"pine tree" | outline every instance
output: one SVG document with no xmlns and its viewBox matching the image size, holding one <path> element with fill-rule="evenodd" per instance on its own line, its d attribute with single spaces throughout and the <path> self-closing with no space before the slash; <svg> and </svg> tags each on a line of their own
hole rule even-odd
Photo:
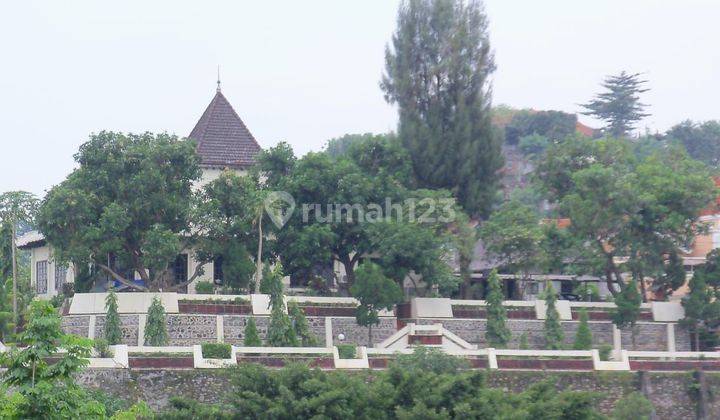
<svg viewBox="0 0 720 420">
<path fill-rule="evenodd" d="M 707 285 L 705 267 L 695 270 L 695 272 L 689 283 L 689 293 L 683 298 L 682 303 L 685 313 L 685 317 L 679 322 L 683 325 L 688 328 L 693 338 L 693 346 L 696 351 L 700 351 L 702 347 L 700 340 L 701 334 L 707 330 L 708 325 L 716 325 L 720 319 L 720 301 L 713 298 L 713 294 L 711 290 Z"/>
<path fill-rule="evenodd" d="M 306 347 L 313 347 L 317 346 L 317 338 L 310 331 L 308 322 L 303 311 L 295 301 L 290 301 L 287 306 L 289 315 L 291 318 L 296 337 L 300 342 L 301 346 Z"/>
<path fill-rule="evenodd" d="M 592 347 L 592 333 L 588 323 L 589 319 L 587 311 L 585 309 L 581 309 L 579 317 L 579 325 L 576 334 L 575 340 L 573 345 L 573 349 L 578 350 L 590 350 Z"/>
<path fill-rule="evenodd" d="M 168 335 L 166 325 L 164 308 L 159 298 L 158 297 L 154 297 L 148 311 L 144 337 L 144 342 L 146 346 L 165 346 L 168 342 Z"/>
<path fill-rule="evenodd" d="M 560 317 L 556 307 L 557 296 L 554 289 L 550 282 L 547 282 L 545 293 L 546 315 L 544 326 L 544 332 L 546 344 L 546 348 L 552 350 L 559 350 L 563 349 L 564 335 L 560 321 Z"/>
<path fill-rule="evenodd" d="M 468 3 L 452 0 L 402 2 L 398 13 L 397 28 L 386 51 L 386 68 L 381 84 L 387 102 L 398 104 L 399 114 L 398 137 L 411 155 L 413 169 L 419 185 L 426 188 L 444 188 L 452 191 L 465 210 L 472 215 L 487 215 L 495 198 L 503 160 L 500 149 L 502 140 L 494 131 L 491 124 L 491 92 L 489 88 L 489 78 L 495 67 L 488 36 L 488 21 L 480 2 L 472 1 Z"/>
<path fill-rule="evenodd" d="M 493 270 L 490 274 L 488 281 L 489 292 L 487 296 L 487 316 L 486 339 L 488 347 L 502 348 L 506 347 L 511 337 L 511 333 L 506 324 L 507 315 L 506 310 L 503 305 L 503 295 L 497 271 Z"/>
<path fill-rule="evenodd" d="M 120 318 L 118 312 L 117 296 L 113 288 L 111 288 L 105 300 L 106 315 L 105 320 L 104 331 L 105 339 L 109 345 L 114 345 L 121 344 L 122 338 L 122 334 L 120 324 Z"/>
<path fill-rule="evenodd" d="M 268 278 L 266 283 L 267 289 L 270 293 L 270 298 L 271 314 L 267 334 L 267 342 L 269 346 L 278 347 L 298 347 L 298 340 L 293 325 L 289 317 L 285 311 L 283 297 L 283 290 L 281 281 L 282 275 L 273 275 Z"/>
<path fill-rule="evenodd" d="M 635 325 L 640 313 L 641 298 L 635 280 L 633 280 L 628 283 L 621 286 L 621 290 L 615 298 L 615 303 L 616 307 L 612 314 L 612 320 L 619 329 L 629 328 L 631 333 L 633 348 L 635 347 L 635 337 L 636 339 Z"/>
<path fill-rule="evenodd" d="M 244 346 L 249 347 L 262 347 L 262 342 L 260 338 L 254 318 L 250 317 L 245 327 L 244 336 Z"/>
<path fill-rule="evenodd" d="M 650 90 L 642 87 L 647 81 L 640 79 L 640 73 L 629 74 L 624 71 L 618 75 L 606 77 L 601 86 L 608 91 L 599 94 L 587 104 L 580 105 L 588 110 L 582 114 L 592 116 L 607 122 L 605 129 L 608 134 L 617 137 L 627 136 L 637 122 L 650 115 L 644 112 L 647 105 L 639 102 L 639 95 Z"/>
</svg>

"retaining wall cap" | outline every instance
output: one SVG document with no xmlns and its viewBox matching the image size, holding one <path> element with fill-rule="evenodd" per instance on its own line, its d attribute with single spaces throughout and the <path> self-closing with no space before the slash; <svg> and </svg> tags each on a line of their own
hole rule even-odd
<svg viewBox="0 0 720 420">
<path fill-rule="evenodd" d="M 570 302 L 565 300 L 556 301 L 556 308 L 559 314 L 561 320 L 572 320 L 572 318 L 570 306 Z M 538 320 L 542 320 L 546 319 L 546 305 L 544 300 L 536 300 L 535 303 L 536 316 Z"/>
<path fill-rule="evenodd" d="M 152 301 L 155 296 L 159 297 L 164 307 L 166 313 L 179 313 L 177 293 L 155 293 L 125 292 L 123 293 L 117 293 L 119 313 L 146 313 Z M 78 293 L 73 296 L 71 305 L 69 311 L 69 315 L 90 314 L 105 314 L 105 299 L 108 293 Z"/>
<path fill-rule="evenodd" d="M 679 302 L 652 302 L 651 308 L 654 321 L 663 322 L 677 322 L 685 317 L 685 310 Z"/>
<path fill-rule="evenodd" d="M 412 299 L 411 304 L 411 314 L 412 318 L 452 318 L 453 316 L 451 301 L 449 298 L 419 298 L 417 297 Z"/>
</svg>

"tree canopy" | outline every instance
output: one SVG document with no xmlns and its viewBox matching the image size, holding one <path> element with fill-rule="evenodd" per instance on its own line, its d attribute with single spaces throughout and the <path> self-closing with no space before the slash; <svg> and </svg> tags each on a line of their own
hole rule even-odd
<svg viewBox="0 0 720 420">
<path fill-rule="evenodd" d="M 191 246 L 191 222 L 192 184 L 200 178 L 200 170 L 193 143 L 167 134 L 126 134 L 111 132 L 101 132 L 91 136 L 75 156 L 78 167 L 61 183 L 50 190 L 41 205 L 38 221 L 41 230 L 54 247 L 56 260 L 80 263 L 92 263 L 121 283 L 134 288 L 155 290 L 177 288 L 185 284 L 172 284 L 169 274 L 171 264 L 179 253 Z M 146 285 L 140 287 L 131 281 L 136 272 Z"/>
<path fill-rule="evenodd" d="M 502 140 L 491 127 L 491 93 L 489 87 L 489 77 L 495 69 L 487 28 L 488 21 L 480 2 L 468 3 L 450 0 L 428 1 L 408 1 L 401 4 L 398 14 L 396 30 L 386 51 L 385 70 L 381 85 L 388 102 L 399 105 L 398 137 L 409 152 L 418 186 L 426 188 L 442 188 L 451 190 L 464 209 L 472 215 L 488 215 L 494 200 L 503 160 L 500 151 Z"/>
<path fill-rule="evenodd" d="M 641 79 L 639 73 L 631 74 L 622 71 L 619 75 L 607 76 L 601 84 L 605 91 L 598 94 L 589 102 L 582 105 L 587 111 L 582 114 L 590 115 L 606 122 L 605 130 L 607 134 L 616 137 L 623 137 L 628 135 L 637 122 L 650 115 L 644 111 L 647 105 L 640 102 L 639 95 L 650 90 L 643 87 L 647 81 Z"/>
</svg>

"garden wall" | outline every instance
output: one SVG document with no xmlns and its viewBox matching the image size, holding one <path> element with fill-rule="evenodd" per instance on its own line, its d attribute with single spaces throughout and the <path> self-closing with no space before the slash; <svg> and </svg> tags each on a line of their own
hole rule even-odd
<svg viewBox="0 0 720 420">
<path fill-rule="evenodd" d="M 440 323 L 447 329 L 465 340 L 482 348 L 486 347 L 485 335 L 486 327 L 486 319 L 423 319 L 425 318 L 406 321 L 424 325 Z M 642 322 L 637 324 L 635 344 L 635 350 L 642 351 L 668 351 L 667 334 L 667 323 L 658 323 Z M 538 320 L 528 320 L 508 319 L 506 324 L 512 332 L 512 338 L 509 348 L 518 348 L 521 334 L 526 333 L 530 348 L 544 349 L 544 321 Z M 598 322 L 590 321 L 589 325 L 592 332 L 594 346 L 613 345 L 613 324 L 609 322 Z M 676 351 L 690 351 L 690 340 L 689 335 L 680 325 L 675 325 L 675 341 Z M 572 346 L 579 323 L 575 321 L 562 321 L 566 346 Z M 622 347 L 626 349 L 633 349 L 630 331 L 621 331 Z"/>
<path fill-rule="evenodd" d="M 641 382 L 645 383 L 646 394 L 653 403 L 659 419 L 695 419 L 696 406 L 696 383 L 691 373 L 629 372 L 559 372 L 529 371 L 492 371 L 487 374 L 487 386 L 518 392 L 539 381 L 552 378 L 559 389 L 597 392 L 600 411 L 607 414 L 611 411 L 617 400 L 627 393 L 641 389 Z M 89 369 L 78 376 L 79 383 L 89 387 L 99 388 L 111 394 L 133 401 L 144 400 L 156 409 L 166 407 L 171 396 L 179 396 L 205 403 L 227 402 L 225 395 L 231 387 L 232 370 L 219 369 L 211 370 L 172 370 Z M 709 394 L 720 393 L 720 374 L 706 373 L 705 380 Z M 713 398 L 707 403 L 708 418 L 720 418 L 720 398 Z"/>
</svg>

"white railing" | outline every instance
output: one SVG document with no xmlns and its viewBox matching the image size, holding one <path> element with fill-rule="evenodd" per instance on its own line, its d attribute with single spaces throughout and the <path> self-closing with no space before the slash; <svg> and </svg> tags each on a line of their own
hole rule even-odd
<svg viewBox="0 0 720 420">
<path fill-rule="evenodd" d="M 305 355 L 332 356 L 335 369 L 369 369 L 369 357 L 393 357 L 404 354 L 412 354 L 415 349 L 410 347 L 399 349 L 357 347 L 355 359 L 340 359 L 337 347 L 245 347 L 231 346 L 231 359 L 207 359 L 202 356 L 202 346 L 165 346 L 161 347 L 114 345 L 109 347 L 113 354 L 111 358 L 89 357 L 89 367 L 96 368 L 125 369 L 129 367 L 130 353 L 151 354 L 155 353 L 180 354 L 193 354 L 194 368 L 219 368 L 235 366 L 239 355 L 250 354 L 272 355 L 276 356 Z M 460 357 L 487 357 L 489 369 L 498 369 L 498 357 L 549 358 L 592 359 L 593 369 L 598 371 L 611 370 L 629 371 L 631 360 L 666 360 L 671 361 L 681 359 L 687 360 L 720 359 L 720 352 L 687 352 L 633 351 L 621 350 L 619 360 L 601 361 L 598 350 L 526 350 L 484 348 L 480 349 L 460 349 L 444 350 L 447 354 Z M 10 349 L 0 343 L 0 353 Z M 61 348 L 58 353 L 64 353 Z"/>
</svg>

